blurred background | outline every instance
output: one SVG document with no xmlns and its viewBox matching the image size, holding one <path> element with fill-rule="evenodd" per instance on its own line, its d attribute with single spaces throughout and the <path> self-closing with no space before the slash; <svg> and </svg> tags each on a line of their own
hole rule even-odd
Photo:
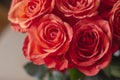
<svg viewBox="0 0 120 80">
<path fill-rule="evenodd" d="M 25 37 L 25 33 L 24 35 L 13 31 L 10 27 L 9 25 L 9 21 L 7 20 L 7 16 L 9 9 L 11 1 L 12 0 L 0 0 L 0 80 L 33 80 L 33 78 L 28 75 L 25 71 L 23 67 L 24 67 L 24 65 L 28 62 L 24 57 L 22 53 L 22 49 L 23 43 Z"/>
</svg>

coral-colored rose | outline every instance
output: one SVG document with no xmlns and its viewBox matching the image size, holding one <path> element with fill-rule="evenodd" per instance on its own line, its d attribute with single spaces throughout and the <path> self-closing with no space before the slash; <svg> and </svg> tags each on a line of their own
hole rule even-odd
<svg viewBox="0 0 120 80">
<path fill-rule="evenodd" d="M 99 6 L 100 0 L 56 0 L 56 4 L 58 8 L 65 16 L 70 17 L 68 16 L 73 16 L 77 18 L 92 17 L 90 16 L 96 15 L 98 6 Z"/>
<path fill-rule="evenodd" d="M 26 39 L 25 40 L 23 50 L 25 57 L 33 62 L 33 63 L 38 64 L 46 64 L 49 68 L 53 68 L 54 67 L 60 70 L 64 70 L 62 69 L 67 68 L 67 63 L 68 63 L 66 59 L 65 60 L 64 56 L 66 53 L 69 47 L 69 45 L 72 39 L 73 32 L 71 26 L 65 22 L 64 22 L 59 18 L 56 16 L 52 14 L 48 14 L 46 15 L 39 20 L 38 21 L 38 22 L 32 24 L 28 31 L 28 35 Z"/>
<path fill-rule="evenodd" d="M 120 39 L 120 0 L 113 6 L 113 7 L 111 11 L 110 22 L 110 24 L 113 29 L 113 34 L 115 38 Z"/>
<path fill-rule="evenodd" d="M 56 1 L 52 0 L 12 0 L 12 4 L 10 10 L 8 14 L 8 18 L 11 23 L 12 28 L 16 31 L 23 32 L 27 31 L 26 30 L 34 19 L 37 17 L 41 17 L 43 14 L 51 12 L 54 7 L 54 2 Z"/>
<path fill-rule="evenodd" d="M 112 53 L 109 50 L 111 46 L 112 39 L 111 36 L 112 36 L 111 31 L 109 26 L 108 21 L 97 18 L 96 19 L 94 18 L 90 18 L 92 19 L 88 19 L 80 20 L 73 28 L 73 39 L 71 45 L 70 50 L 67 56 L 69 55 L 72 63 L 74 64 L 73 67 L 77 68 L 79 70 L 83 73 L 88 76 L 92 76 L 98 73 L 100 69 L 101 69 L 105 68 L 108 64 L 110 62 Z"/>
<path fill-rule="evenodd" d="M 113 6 L 118 0 L 101 0 L 101 2 L 109 6 Z"/>
</svg>

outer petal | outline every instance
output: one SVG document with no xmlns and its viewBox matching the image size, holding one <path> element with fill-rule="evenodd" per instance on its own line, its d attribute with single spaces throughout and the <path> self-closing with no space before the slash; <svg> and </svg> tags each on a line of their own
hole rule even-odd
<svg viewBox="0 0 120 80">
<path fill-rule="evenodd" d="M 112 53 L 109 51 L 103 58 L 99 60 L 94 64 L 91 66 L 86 67 L 82 67 L 78 66 L 77 69 L 78 69 L 86 75 L 89 76 L 93 76 L 97 74 L 100 70 L 106 68 L 110 62 L 111 61 Z"/>
<path fill-rule="evenodd" d="M 100 2 L 100 0 L 78 0 L 80 1 L 76 0 L 56 0 L 56 4 L 58 8 L 66 17 L 73 16 L 77 18 L 78 18 L 82 19 L 80 18 L 90 17 L 94 15 L 96 15 L 96 13 L 98 6 Z"/>
</svg>

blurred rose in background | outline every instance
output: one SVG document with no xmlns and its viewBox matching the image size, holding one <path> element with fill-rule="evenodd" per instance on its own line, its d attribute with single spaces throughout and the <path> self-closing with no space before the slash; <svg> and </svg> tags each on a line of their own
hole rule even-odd
<svg viewBox="0 0 120 80">
<path fill-rule="evenodd" d="M 8 19 L 7 18 L 10 5 L 11 1 L 12 0 L 0 0 L 0 80 L 32 80 L 32 78 L 25 72 L 24 68 L 23 68 L 27 61 L 26 60 L 23 56 L 21 48 L 22 46 L 23 40 L 25 36 L 25 35 L 20 34 L 15 32 L 10 28 Z"/>
</svg>

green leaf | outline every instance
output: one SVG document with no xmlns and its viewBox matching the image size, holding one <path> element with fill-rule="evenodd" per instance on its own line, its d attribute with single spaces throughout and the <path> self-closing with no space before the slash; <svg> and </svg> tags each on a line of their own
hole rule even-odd
<svg viewBox="0 0 120 80">
<path fill-rule="evenodd" d="M 51 78 L 49 75 L 48 80 L 54 80 L 54 79 L 51 75 Z"/>
<path fill-rule="evenodd" d="M 56 71 L 55 72 L 54 70 L 53 75 L 54 80 L 64 80 L 65 79 L 65 75 L 60 72 Z"/>
<path fill-rule="evenodd" d="M 49 74 L 49 79 L 47 80 L 68 80 L 68 77 L 66 73 L 63 73 L 55 70 L 50 73 Z M 70 80 L 70 79 L 69 78 L 69 80 Z"/>
<path fill-rule="evenodd" d="M 107 73 L 107 69 L 106 69 L 106 74 L 104 70 L 100 70 L 100 71 L 97 75 L 100 78 L 100 80 L 113 80 L 113 77 L 111 76 L 111 73 L 110 74 L 108 74 L 109 73 L 109 68 Z M 108 74 L 108 75 L 107 75 Z M 110 75 L 110 76 L 109 75 Z"/>
<path fill-rule="evenodd" d="M 84 80 L 85 75 L 82 74 L 82 73 L 75 69 L 70 69 L 69 71 L 71 80 Z"/>
<path fill-rule="evenodd" d="M 98 76 L 93 76 L 91 77 L 85 77 L 84 80 L 103 80 Z"/>
<path fill-rule="evenodd" d="M 120 66 L 116 65 L 111 65 L 111 72 L 112 76 L 119 78 L 120 78 Z"/>
<path fill-rule="evenodd" d="M 108 67 L 103 70 L 104 74 L 108 77 L 110 78 L 111 76 L 111 69 L 109 65 Z"/>
<path fill-rule="evenodd" d="M 117 78 L 120 78 L 120 57 L 113 57 L 112 61 L 110 65 L 110 67 L 111 75 Z"/>
<path fill-rule="evenodd" d="M 41 80 L 42 80 L 43 77 L 47 74 L 48 70 L 45 65 L 36 65 L 31 62 L 27 63 L 24 67 L 24 68 L 28 74 L 32 76 L 37 77 Z"/>
</svg>

